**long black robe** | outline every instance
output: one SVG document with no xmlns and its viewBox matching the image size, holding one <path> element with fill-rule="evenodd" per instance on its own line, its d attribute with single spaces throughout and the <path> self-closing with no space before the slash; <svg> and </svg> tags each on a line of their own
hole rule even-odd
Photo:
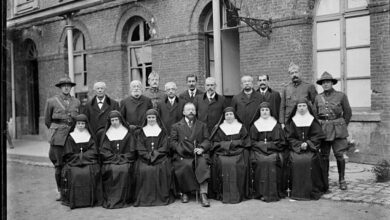
<svg viewBox="0 0 390 220">
<path fill-rule="evenodd" d="M 100 166 L 98 163 L 98 156 L 95 142 L 91 136 L 88 142 L 82 143 L 75 143 L 74 139 L 69 134 L 65 143 L 63 160 L 65 164 L 64 168 L 62 170 L 63 194 L 63 204 L 67 205 L 72 209 L 82 207 L 100 206 L 102 202 L 102 184 L 101 179 Z"/>
<path fill-rule="evenodd" d="M 250 136 L 252 145 L 251 152 L 251 161 L 253 188 L 253 194 L 254 198 L 262 198 L 265 202 L 277 201 L 282 197 L 282 162 L 283 158 L 281 154 L 285 147 L 285 139 L 283 130 L 279 124 L 275 124 L 274 128 L 270 131 L 263 131 L 259 132 L 256 127 L 257 126 L 252 125 L 250 131 Z"/>
<path fill-rule="evenodd" d="M 171 133 L 171 142 L 170 142 L 173 153 L 172 163 L 175 171 L 175 175 L 178 185 L 178 190 L 183 193 L 188 193 L 199 189 L 199 185 L 210 178 L 210 169 L 208 164 L 209 154 L 208 154 L 211 146 L 209 140 L 208 141 L 209 135 L 206 124 L 196 119 L 191 129 L 188 126 L 184 118 L 182 120 L 172 126 Z M 205 150 L 202 155 L 197 155 L 195 161 L 194 148 L 194 142 L 196 142 L 197 147 L 201 147 Z"/>
<path fill-rule="evenodd" d="M 321 158 L 318 151 L 320 143 L 325 137 L 320 124 L 315 118 L 310 126 L 302 127 L 297 127 L 293 120 L 289 120 L 286 128 L 286 134 L 290 147 L 290 151 L 291 185 L 292 189 L 291 194 L 291 198 L 302 200 L 319 199 L 325 191 L 325 182 Z M 302 150 L 300 147 L 304 141 L 308 144 L 306 150 Z"/>
<path fill-rule="evenodd" d="M 133 179 L 132 170 L 135 157 L 134 148 L 134 138 L 129 129 L 129 131 L 122 140 L 118 140 L 110 141 L 106 135 L 104 136 L 100 152 L 102 156 L 102 170 L 103 192 L 103 207 L 112 209 L 113 208 L 122 208 L 130 205 L 132 201 L 133 191 Z"/>
<path fill-rule="evenodd" d="M 223 203 L 239 203 L 247 197 L 248 185 L 248 177 L 249 173 L 248 164 L 248 151 L 250 146 L 250 142 L 247 130 L 245 128 L 243 124 L 238 134 L 228 135 L 225 134 L 219 126 L 212 138 L 213 143 L 212 154 L 211 179 L 212 190 L 217 199 L 221 199 Z"/>
<path fill-rule="evenodd" d="M 147 137 L 142 129 L 136 131 L 136 150 L 138 157 L 135 168 L 135 178 L 136 182 L 135 187 L 135 197 L 134 206 L 150 206 L 167 205 L 174 202 L 174 181 L 173 170 L 170 159 L 168 156 L 169 151 L 168 138 L 165 132 L 161 131 L 157 137 Z M 153 144 L 153 150 L 152 147 L 152 142 Z"/>
</svg>

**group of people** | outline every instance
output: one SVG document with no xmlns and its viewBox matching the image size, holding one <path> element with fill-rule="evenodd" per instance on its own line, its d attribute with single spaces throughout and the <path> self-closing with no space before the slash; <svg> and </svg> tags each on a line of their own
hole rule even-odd
<svg viewBox="0 0 390 220">
<path fill-rule="evenodd" d="M 318 199 L 329 190 L 328 178 L 330 149 L 332 148 L 337 161 L 340 189 L 346 190 L 344 153 L 347 149 L 347 126 L 352 115 L 347 96 L 333 88 L 338 81 L 325 71 L 317 82 L 325 90 L 318 95 L 314 85 L 302 81 L 298 66 L 292 63 L 288 70 L 291 80 L 280 93 L 270 88 L 268 75 L 258 75 L 259 89 L 255 90 L 252 76 L 242 76 L 241 81 L 242 91 L 231 99 L 216 93 L 216 80 L 212 77 L 205 78 L 205 93 L 197 87 L 197 76 L 192 74 L 186 77 L 188 89 L 179 95 L 175 82 L 166 82 L 164 92 L 159 89 L 159 75 L 155 71 L 150 74 L 148 80 L 150 86 L 144 93 L 141 81 L 135 80 L 130 83 L 130 95 L 119 102 L 107 96 L 105 82 L 97 82 L 94 86 L 95 96 L 80 110 L 80 101 L 69 94 L 75 84 L 67 77 L 63 78 L 55 85 L 61 89 L 61 94 L 48 99 L 45 114 L 45 122 L 51 135 L 49 157 L 55 167 L 55 177 L 59 194 L 57 200 L 72 208 L 101 205 L 106 208 L 120 208 L 128 206 L 154 206 L 171 204 L 178 196 L 184 204 L 194 197 L 205 207 L 211 206 L 208 197 L 227 203 L 236 203 L 252 198 L 268 202 L 277 201 L 287 196 L 299 200 Z"/>
</svg>

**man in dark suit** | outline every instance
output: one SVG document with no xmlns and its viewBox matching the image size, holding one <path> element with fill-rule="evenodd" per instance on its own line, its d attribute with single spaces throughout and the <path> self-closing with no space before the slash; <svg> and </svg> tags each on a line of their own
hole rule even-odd
<svg viewBox="0 0 390 220">
<path fill-rule="evenodd" d="M 109 112 L 113 110 L 119 110 L 119 103 L 106 95 L 106 84 L 103 82 L 96 82 L 93 87 L 96 95 L 86 104 L 84 109 L 84 113 L 87 117 L 93 133 L 96 135 L 97 140 L 99 144 L 106 124 Z"/>
<path fill-rule="evenodd" d="M 256 91 L 260 93 L 261 97 L 261 101 L 260 103 L 264 102 L 268 102 L 270 105 L 271 114 L 278 120 L 279 119 L 280 105 L 281 101 L 281 97 L 279 92 L 270 88 L 269 85 L 269 76 L 265 74 L 258 76 L 259 89 Z"/>
<path fill-rule="evenodd" d="M 201 121 L 207 124 L 208 130 L 210 134 L 212 130 L 217 123 L 226 107 L 225 97 L 216 93 L 216 80 L 212 77 L 208 77 L 205 81 L 205 85 L 206 91 L 203 95 L 199 95 L 195 97 L 194 102 L 198 113 L 197 118 Z"/>
<path fill-rule="evenodd" d="M 162 102 L 157 103 L 157 108 L 161 117 L 161 119 L 165 126 L 168 131 L 169 132 L 170 132 L 172 125 L 182 119 L 183 109 L 184 104 L 185 104 L 183 100 L 176 96 L 177 87 L 175 83 L 173 82 L 169 82 L 165 84 L 166 97 L 161 101 Z"/>
<path fill-rule="evenodd" d="M 231 105 L 236 111 L 237 115 L 244 125 L 249 132 L 250 128 L 250 124 L 254 117 L 257 109 L 258 109 L 261 102 L 261 94 L 253 90 L 253 80 L 252 76 L 250 76 L 246 75 L 241 78 L 241 86 L 243 90 L 238 94 L 234 96 L 233 96 Z"/>
<path fill-rule="evenodd" d="M 153 108 L 152 102 L 150 98 L 147 97 L 142 95 L 142 88 L 143 90 L 142 83 L 138 80 L 133 80 L 130 84 L 130 96 L 124 99 L 120 102 L 120 112 L 124 118 L 125 120 L 129 125 L 140 126 L 142 125 L 144 115 L 147 110 Z"/>
<path fill-rule="evenodd" d="M 183 99 L 185 103 L 189 102 L 193 102 L 194 98 L 198 95 L 203 94 L 204 92 L 196 88 L 197 82 L 197 76 L 193 74 L 191 74 L 186 77 L 188 88 L 189 89 L 185 91 L 179 95 L 179 98 Z"/>
<path fill-rule="evenodd" d="M 172 126 L 171 133 L 171 147 L 174 153 L 172 160 L 173 165 L 175 170 L 175 174 L 179 190 L 182 194 L 181 201 L 186 204 L 189 200 L 188 194 L 197 190 L 200 189 L 201 201 L 201 205 L 208 208 L 210 204 L 207 197 L 208 185 L 208 180 L 210 177 L 210 169 L 206 160 L 209 156 L 208 153 L 211 147 L 209 140 L 209 135 L 206 124 L 196 119 L 196 109 L 194 103 L 185 103 L 183 111 L 184 118 Z"/>
</svg>

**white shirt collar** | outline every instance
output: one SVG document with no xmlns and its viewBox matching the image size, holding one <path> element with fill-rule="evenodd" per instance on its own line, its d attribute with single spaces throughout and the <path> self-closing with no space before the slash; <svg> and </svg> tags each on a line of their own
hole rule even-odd
<svg viewBox="0 0 390 220">
<path fill-rule="evenodd" d="M 193 92 L 193 93 L 195 97 L 197 89 L 196 88 L 192 91 L 189 89 L 188 88 L 188 93 L 191 97 L 191 92 Z"/>
<path fill-rule="evenodd" d="M 102 102 L 104 103 L 106 96 L 103 96 L 103 99 L 100 101 Z M 96 96 L 97 103 L 99 103 L 100 102 L 99 98 Z"/>
<path fill-rule="evenodd" d="M 209 100 L 210 99 L 211 99 L 215 97 L 216 93 L 214 92 L 210 97 L 209 93 L 206 92 L 206 94 Z"/>
<path fill-rule="evenodd" d="M 266 93 L 268 91 L 268 87 L 264 90 L 260 89 L 262 88 L 259 89 L 260 93 Z"/>
<path fill-rule="evenodd" d="M 169 98 L 168 96 L 168 99 L 171 103 L 175 101 L 176 97 L 175 95 L 173 98 Z"/>
</svg>

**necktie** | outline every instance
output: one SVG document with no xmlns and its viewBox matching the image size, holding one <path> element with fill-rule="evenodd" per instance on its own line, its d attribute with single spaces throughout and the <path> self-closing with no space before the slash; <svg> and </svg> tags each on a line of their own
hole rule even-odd
<svg viewBox="0 0 390 220">
<path fill-rule="evenodd" d="M 193 124 L 192 120 L 191 122 L 190 120 L 188 123 L 189 128 L 192 128 Z"/>
<path fill-rule="evenodd" d="M 190 98 L 193 98 L 194 96 L 194 92 L 193 91 L 189 92 L 191 93 Z"/>
</svg>

